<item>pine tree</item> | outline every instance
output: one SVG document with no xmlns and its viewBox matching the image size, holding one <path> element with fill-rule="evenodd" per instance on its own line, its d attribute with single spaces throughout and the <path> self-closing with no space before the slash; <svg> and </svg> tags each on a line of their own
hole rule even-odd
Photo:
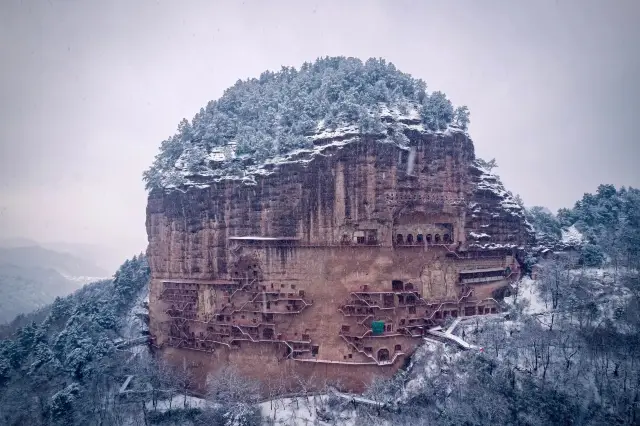
<svg viewBox="0 0 640 426">
<path fill-rule="evenodd" d="M 469 110 L 467 106 L 461 106 L 456 108 L 454 114 L 454 121 L 457 126 L 466 131 L 470 122 L 470 114 Z"/>
<path fill-rule="evenodd" d="M 498 167 L 496 160 L 494 158 L 488 161 L 486 161 L 480 158 L 476 158 L 477 163 L 481 168 L 486 169 L 490 174 L 493 169 Z"/>
</svg>

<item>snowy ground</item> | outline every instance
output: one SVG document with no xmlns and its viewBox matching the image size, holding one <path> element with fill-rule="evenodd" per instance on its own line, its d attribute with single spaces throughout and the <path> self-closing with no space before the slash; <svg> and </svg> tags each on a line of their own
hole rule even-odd
<svg viewBox="0 0 640 426">
<path fill-rule="evenodd" d="M 517 294 L 504 299 L 505 303 L 515 311 L 516 315 L 510 319 L 504 319 L 501 315 L 481 316 L 465 319 L 459 325 L 453 333 L 484 350 L 491 350 L 489 346 L 499 340 L 508 341 L 512 333 L 520 331 L 528 318 L 534 317 L 541 325 L 559 328 L 558 315 L 562 316 L 563 320 L 578 325 L 580 318 L 572 312 L 576 310 L 585 309 L 586 305 L 593 304 L 596 315 L 590 319 L 595 323 L 611 320 L 621 333 L 632 331 L 623 329 L 625 322 L 616 321 L 616 315 L 623 310 L 631 296 L 631 292 L 621 281 L 622 271 L 611 268 L 582 268 L 569 271 L 571 282 L 560 296 L 558 307 L 553 309 L 549 300 L 545 300 L 540 288 L 541 283 L 528 277 L 524 277 L 516 284 Z"/>
<path fill-rule="evenodd" d="M 355 411 L 351 410 L 338 414 L 328 409 L 327 403 L 329 398 L 326 394 L 318 396 L 287 398 L 273 400 L 262 403 L 259 406 L 262 416 L 270 421 L 275 425 L 329 425 L 338 424 L 348 426 L 355 425 Z"/>
<path fill-rule="evenodd" d="M 622 268 L 617 270 L 611 266 L 606 268 L 588 268 L 572 271 L 574 278 L 586 277 L 592 285 L 590 289 L 591 295 L 590 301 L 595 302 L 598 307 L 601 314 L 600 320 L 608 319 L 612 321 L 621 333 L 626 331 L 619 328 L 622 324 L 614 319 L 617 312 L 625 307 L 632 295 L 631 290 L 621 282 L 621 277 L 627 272 Z"/>
<path fill-rule="evenodd" d="M 283 398 L 271 400 L 258 404 L 262 416 L 268 424 L 293 426 L 302 425 L 341 425 L 350 426 L 355 425 L 355 410 L 351 409 L 338 412 L 329 409 L 329 395 L 316 395 L 317 396 Z M 215 405 L 205 399 L 189 396 L 185 399 L 184 395 L 177 395 L 172 398 L 158 401 L 155 407 L 155 411 L 165 412 L 171 409 L 176 410 L 192 408 L 201 408 L 211 407 Z M 154 408 L 151 402 L 146 403 L 147 410 L 152 411 Z"/>
<path fill-rule="evenodd" d="M 455 345 L 451 345 L 438 341 L 426 338 L 424 344 L 418 348 L 412 357 L 410 365 L 408 369 L 407 380 L 398 402 L 402 403 L 408 401 L 417 394 L 423 391 L 427 382 L 434 383 L 438 381 L 440 377 L 449 373 L 451 366 L 455 364 L 458 359 L 463 356 L 464 352 Z"/>
<path fill-rule="evenodd" d="M 575 226 L 576 225 L 571 225 L 569 228 L 561 230 L 561 240 L 564 244 L 572 246 L 579 246 L 583 242 L 584 238 L 582 234 Z"/>
<path fill-rule="evenodd" d="M 204 399 L 192 396 L 177 395 L 169 399 L 165 399 L 157 401 L 155 411 L 164 412 L 171 409 L 204 408 L 212 404 Z M 151 400 L 145 403 L 148 411 L 154 410 Z"/>
<path fill-rule="evenodd" d="M 506 297 L 504 300 L 508 305 L 513 306 L 516 304 L 520 305 L 523 309 L 523 313 L 530 315 L 540 314 L 548 311 L 549 307 L 540 294 L 538 290 L 538 282 L 528 277 L 524 277 L 517 284 L 517 295 Z"/>
<path fill-rule="evenodd" d="M 123 324 L 120 330 L 120 335 L 126 340 L 134 339 L 141 336 L 143 332 L 148 330 L 148 325 L 139 317 L 141 316 L 148 315 L 148 309 L 146 305 L 148 302 L 149 293 L 148 292 L 148 286 L 145 285 L 137 295 L 134 303 L 131 309 L 123 319 Z"/>
<path fill-rule="evenodd" d="M 620 279 L 624 272 L 621 268 L 617 272 L 614 268 L 609 267 L 605 268 L 582 268 L 570 270 L 572 285 L 579 286 L 586 294 L 582 303 L 595 302 L 603 316 L 611 319 L 617 309 L 625 304 L 631 295 L 630 290 L 621 283 Z M 505 298 L 505 302 L 513 307 L 516 303 L 523 308 L 523 313 L 530 315 L 540 315 L 552 311 L 552 307 L 540 293 L 539 282 L 528 277 L 524 277 L 517 285 L 518 295 Z M 568 294 L 562 293 L 561 298 L 572 297 Z"/>
</svg>

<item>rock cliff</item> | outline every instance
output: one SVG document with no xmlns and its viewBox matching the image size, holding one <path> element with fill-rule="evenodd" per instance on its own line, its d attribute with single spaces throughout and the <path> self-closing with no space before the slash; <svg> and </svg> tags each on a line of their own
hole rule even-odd
<svg viewBox="0 0 640 426">
<path fill-rule="evenodd" d="M 419 345 L 426 330 L 453 317 L 499 313 L 500 299 L 520 275 L 519 257 L 531 238 L 531 230 L 519 206 L 498 180 L 476 164 L 473 144 L 462 125 L 453 123 L 442 97 L 433 93 L 428 101 L 369 105 L 358 122 L 330 126 L 322 119 L 301 145 L 278 151 L 268 159 L 240 153 L 241 139 L 193 158 L 193 143 L 176 155 L 169 144 L 147 177 L 151 185 L 147 209 L 148 257 L 152 273 L 150 288 L 150 334 L 164 357 L 176 361 L 187 359 L 202 379 L 225 364 L 235 364 L 243 374 L 259 378 L 269 392 L 282 392 L 307 380 L 313 388 L 328 382 L 352 390 L 362 390 L 376 375 L 392 375 Z"/>
<path fill-rule="evenodd" d="M 147 223 L 149 238 L 148 257 L 152 272 L 151 297 L 151 332 L 156 344 L 172 356 L 186 356 L 208 372 L 217 364 L 235 362 L 245 373 L 254 375 L 255 361 L 266 367 L 257 374 L 261 380 L 286 375 L 310 377 L 318 374 L 330 379 L 342 378 L 347 388 L 360 389 L 376 374 L 392 374 L 419 343 L 422 330 L 451 316 L 478 314 L 477 305 L 488 305 L 486 312 L 496 312 L 500 306 L 493 299 L 495 291 L 506 286 L 520 267 L 514 258 L 531 237 L 521 210 L 497 180 L 474 165 L 473 143 L 462 131 L 450 131 L 439 134 L 413 135 L 407 147 L 363 136 L 338 144 L 327 140 L 312 155 L 273 166 L 268 173 L 255 174 L 252 178 L 224 179 L 202 188 L 193 187 L 169 192 L 153 191 L 149 197 Z M 386 322 L 382 335 L 368 343 L 375 321 Z M 288 310 L 276 310 L 277 301 L 287 304 Z M 277 361 L 284 360 L 297 366 L 284 368 Z"/>
</svg>

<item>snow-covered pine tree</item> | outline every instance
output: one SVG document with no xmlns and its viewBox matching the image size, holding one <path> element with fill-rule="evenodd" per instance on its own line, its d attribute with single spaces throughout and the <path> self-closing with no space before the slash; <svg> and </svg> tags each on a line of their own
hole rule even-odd
<svg viewBox="0 0 640 426">
<path fill-rule="evenodd" d="M 460 106 L 455 109 L 454 114 L 454 121 L 457 126 L 466 131 L 470 122 L 470 113 L 468 107 L 464 106 Z"/>
</svg>

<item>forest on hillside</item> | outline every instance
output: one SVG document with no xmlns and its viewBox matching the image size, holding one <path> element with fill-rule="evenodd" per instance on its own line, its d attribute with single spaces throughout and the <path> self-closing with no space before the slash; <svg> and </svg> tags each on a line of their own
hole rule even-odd
<svg viewBox="0 0 640 426">
<path fill-rule="evenodd" d="M 258 163 L 296 149 L 312 147 L 311 135 L 319 128 L 334 130 L 340 126 L 356 124 L 362 134 L 379 134 L 384 127 L 380 107 L 395 108 L 406 115 L 411 109 L 428 130 L 443 130 L 453 123 L 465 131 L 469 122 L 469 112 L 466 106 L 455 108 L 443 92 L 435 91 L 428 94 L 426 83 L 398 70 L 393 64 L 381 59 L 372 58 L 364 62 L 356 58 L 338 57 L 324 57 L 310 63 L 304 63 L 300 68 L 284 67 L 278 72 L 265 71 L 257 78 L 240 81 L 226 90 L 220 99 L 212 101 L 199 111 L 191 121 L 182 119 L 176 134 L 163 141 L 152 165 L 143 175 L 148 189 L 176 186 L 184 182 L 184 175 L 210 174 L 209 155 L 213 148 L 223 146 L 232 141 L 237 143 L 236 155 L 247 156 Z M 401 139 L 405 136 L 399 127 L 394 134 Z"/>
<path fill-rule="evenodd" d="M 571 208 L 560 209 L 556 215 L 539 205 L 527 209 L 527 218 L 535 230 L 538 243 L 554 248 L 561 243 L 563 230 L 575 225 L 585 239 L 581 245 L 581 265 L 599 267 L 607 260 L 615 266 L 626 265 L 635 269 L 640 268 L 640 190 L 631 187 L 616 189 L 614 185 L 604 184 L 599 186 L 594 194 L 588 193 Z"/>
<path fill-rule="evenodd" d="M 149 269 L 145 257 L 140 255 L 124 262 L 112 280 L 99 281 L 85 286 L 71 295 L 57 298 L 50 306 L 31 315 L 21 316 L 8 326 L 15 325 L 11 338 L 0 340 L 0 425 L 100 424 L 103 412 L 109 411 L 108 402 L 102 398 L 111 394 L 121 376 L 118 372 L 125 354 L 117 352 L 114 341 L 126 325 L 124 316 L 131 307 L 136 295 L 148 285 Z M 3 334 L 13 331 L 5 328 Z"/>
</svg>

